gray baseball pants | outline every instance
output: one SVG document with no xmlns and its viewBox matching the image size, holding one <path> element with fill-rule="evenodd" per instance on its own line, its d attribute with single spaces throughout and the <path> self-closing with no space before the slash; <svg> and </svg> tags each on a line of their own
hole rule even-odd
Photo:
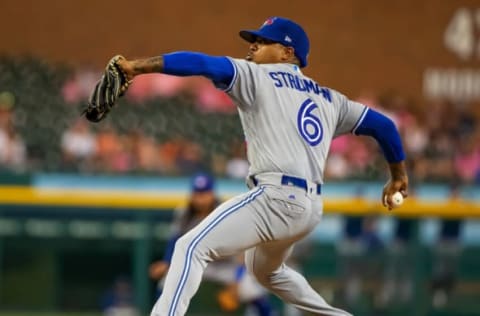
<svg viewBox="0 0 480 316">
<path fill-rule="evenodd" d="M 323 206 L 321 197 L 317 192 L 317 185 L 308 181 L 303 187 L 291 185 L 282 185 L 282 174 L 274 173 L 264 173 L 255 176 L 255 184 L 249 180 L 250 191 L 233 198 L 222 204 L 194 228 L 177 241 L 169 270 L 165 282 L 164 291 L 152 309 L 151 316 L 178 316 L 185 315 L 191 298 L 199 288 L 203 272 L 208 263 L 221 257 L 233 255 L 245 251 L 245 260 L 248 271 L 253 274 L 262 285 L 286 302 L 315 315 L 336 316 L 345 316 L 351 314 L 331 306 L 311 287 L 303 276 L 287 266 L 284 262 L 290 253 L 295 242 L 301 239 L 314 229 L 321 219 Z"/>
</svg>

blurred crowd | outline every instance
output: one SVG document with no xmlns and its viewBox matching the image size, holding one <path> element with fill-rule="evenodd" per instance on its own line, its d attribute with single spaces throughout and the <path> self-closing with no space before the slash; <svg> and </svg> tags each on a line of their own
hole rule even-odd
<svg viewBox="0 0 480 316">
<path fill-rule="evenodd" d="M 396 124 L 400 131 L 407 156 L 411 176 L 413 181 L 441 181 L 453 183 L 480 183 L 480 111 L 477 104 L 436 100 L 417 104 L 400 95 L 394 94 L 387 94 L 382 96 L 361 96 L 356 100 L 390 117 Z M 377 145 L 370 139 L 350 136 L 339 138 L 333 142 L 327 167 L 327 177 L 340 179 L 355 176 L 359 173 L 364 175 L 384 171 L 377 167 L 381 162 L 382 157 Z"/>
<path fill-rule="evenodd" d="M 134 83 L 115 113 L 115 117 L 99 124 L 90 124 L 78 115 L 99 75 L 98 71 L 85 67 L 81 70 L 67 72 L 57 87 L 51 88 L 52 98 L 57 103 L 56 118 L 35 128 L 29 124 L 33 117 L 40 116 L 39 107 L 49 107 L 49 96 L 44 94 L 30 102 L 43 102 L 25 107 L 18 93 L 32 88 L 0 91 L 0 169 L 20 172 L 43 170 L 89 172 L 166 174 L 171 175 L 187 175 L 200 170 L 209 170 L 218 175 L 242 179 L 249 169 L 245 156 L 246 151 L 235 107 L 227 96 L 213 87 L 209 82 L 200 78 L 179 78 L 163 75 L 140 76 Z M 480 110 L 475 104 L 437 100 L 418 104 L 399 94 L 367 94 L 350 98 L 361 102 L 389 116 L 396 124 L 401 132 L 413 181 L 437 181 L 467 183 L 480 183 Z M 376 179 L 384 177 L 383 157 L 376 143 L 368 138 L 350 135 L 337 138 L 332 144 L 330 156 L 326 166 L 326 178 L 335 180 L 350 179 Z M 9 86 L 29 84 L 36 85 L 32 80 L 23 80 L 19 74 L 10 78 Z M 44 142 L 41 146 L 34 142 L 42 137 Z M 46 138 L 51 129 L 57 132 Z"/>
<path fill-rule="evenodd" d="M 3 168 L 7 168 L 22 171 L 26 168 L 27 158 L 26 160 L 27 154 L 25 143 L 15 128 L 14 124 L 13 107 L 15 103 L 15 98 L 13 94 L 8 92 L 1 92 L 0 95 L 0 166 Z"/>
<path fill-rule="evenodd" d="M 212 169 L 218 174 L 225 174 L 231 177 L 244 177 L 248 170 L 248 164 L 243 155 L 243 143 L 233 143 L 231 149 L 231 155 L 227 156 L 217 155 L 212 156 L 215 164 L 207 165 L 207 155 L 204 148 L 198 143 L 178 134 L 161 143 L 153 137 L 147 135 L 141 130 L 132 130 L 123 134 L 118 132 L 110 125 L 106 124 L 97 131 L 93 132 L 88 122 L 82 118 L 78 118 L 63 134 L 61 138 L 61 147 L 63 158 L 63 169 L 68 170 L 76 170 L 89 172 L 98 171 L 118 173 L 138 172 L 147 173 L 157 173 L 171 175 L 188 175 L 198 171 Z"/>
</svg>

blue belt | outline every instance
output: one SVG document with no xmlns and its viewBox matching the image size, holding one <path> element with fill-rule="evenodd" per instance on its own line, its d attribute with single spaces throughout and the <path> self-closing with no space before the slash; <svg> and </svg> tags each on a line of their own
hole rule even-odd
<svg viewBox="0 0 480 316">
<path fill-rule="evenodd" d="M 308 188 L 307 181 L 304 179 L 286 175 L 282 175 L 281 180 L 281 185 L 290 185 L 298 187 L 303 189 L 308 192 Z M 316 193 L 321 196 L 321 184 L 317 184 L 316 187 Z M 257 186 L 258 182 L 255 178 L 255 176 L 251 176 L 254 185 Z"/>
</svg>

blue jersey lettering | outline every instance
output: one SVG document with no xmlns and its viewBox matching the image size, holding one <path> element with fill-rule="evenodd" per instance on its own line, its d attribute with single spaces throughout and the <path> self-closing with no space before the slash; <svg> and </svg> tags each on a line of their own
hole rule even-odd
<svg viewBox="0 0 480 316">
<path fill-rule="evenodd" d="M 329 89 L 327 88 L 323 88 L 322 86 L 321 90 L 322 96 L 331 103 L 332 101 L 331 93 Z"/>
<path fill-rule="evenodd" d="M 283 82 L 285 86 L 291 88 L 288 84 L 288 82 L 285 76 L 288 74 L 284 72 L 278 72 L 278 74 L 280 74 L 282 76 Z"/>
<path fill-rule="evenodd" d="M 295 77 L 297 77 L 292 74 L 288 73 L 287 74 L 290 85 L 290 87 L 295 89 L 298 90 L 299 90 L 297 86 L 296 85 Z"/>
<path fill-rule="evenodd" d="M 311 80 L 303 79 L 303 81 L 305 85 L 305 90 L 308 92 L 314 91 L 314 89 L 315 83 Z"/>
<path fill-rule="evenodd" d="M 298 76 L 295 76 L 297 90 L 301 91 L 303 91 L 301 92 L 306 91 L 306 87 L 303 83 L 303 79 L 302 81 Z"/>
<path fill-rule="evenodd" d="M 278 79 L 277 74 L 278 73 L 273 72 L 269 72 L 270 77 L 275 81 L 275 86 L 278 87 L 282 87 L 282 84 L 280 80 Z"/>
<path fill-rule="evenodd" d="M 293 74 L 286 72 L 269 72 L 269 76 L 271 77 L 274 82 L 275 87 L 280 88 L 286 87 L 297 90 L 301 92 L 313 93 L 317 95 L 322 95 L 328 102 L 332 103 L 332 98 L 330 90 L 326 88 L 321 87 L 315 82 L 309 79 L 305 79 Z"/>
</svg>

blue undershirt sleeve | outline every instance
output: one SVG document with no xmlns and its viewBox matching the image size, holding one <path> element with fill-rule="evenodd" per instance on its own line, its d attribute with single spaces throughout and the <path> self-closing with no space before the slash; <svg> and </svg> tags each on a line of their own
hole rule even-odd
<svg viewBox="0 0 480 316">
<path fill-rule="evenodd" d="M 173 52 L 175 53 L 164 54 L 163 56 L 164 68 L 162 73 L 179 76 L 193 76 L 197 75 L 206 77 L 213 81 L 216 86 L 221 87 L 228 87 L 233 80 L 235 71 L 232 63 L 229 58 L 222 56 L 210 56 L 202 53 L 188 52 Z"/>
<path fill-rule="evenodd" d="M 353 133 L 357 135 L 364 135 L 373 137 L 377 141 L 383 152 L 386 159 L 389 163 L 394 163 L 402 161 L 405 159 L 405 155 L 399 133 L 393 121 L 384 115 L 369 108 L 363 119 Z"/>
</svg>

